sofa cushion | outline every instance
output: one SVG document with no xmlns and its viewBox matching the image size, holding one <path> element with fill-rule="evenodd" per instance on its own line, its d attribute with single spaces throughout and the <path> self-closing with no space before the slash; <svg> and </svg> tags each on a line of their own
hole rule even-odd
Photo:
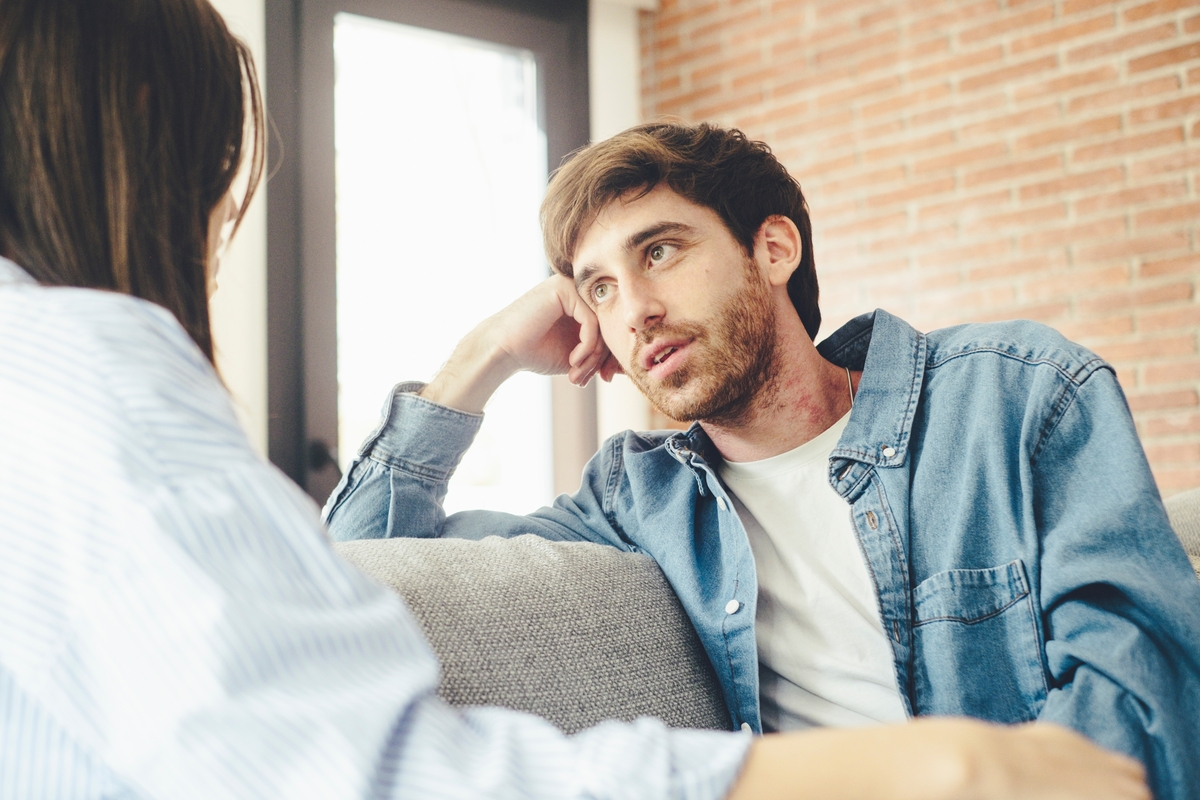
<svg viewBox="0 0 1200 800">
<path fill-rule="evenodd" d="M 605 720 L 655 716 L 676 727 L 729 729 L 730 723 L 717 681 L 693 628 L 657 564 L 649 557 L 592 544 L 551 542 L 532 536 L 509 539 L 490 537 L 481 541 L 409 539 L 362 540 L 335 544 L 342 556 L 403 596 L 443 666 L 440 695 L 454 705 L 499 705 L 540 715 L 570 734 Z"/>
<path fill-rule="evenodd" d="M 1199 577 L 1200 575 L 1200 487 L 1168 498 L 1165 503 L 1171 523 L 1184 546 Z"/>
</svg>

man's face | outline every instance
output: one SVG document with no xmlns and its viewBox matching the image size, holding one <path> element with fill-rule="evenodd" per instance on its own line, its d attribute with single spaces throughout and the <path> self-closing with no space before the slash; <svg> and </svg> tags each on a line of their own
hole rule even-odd
<svg viewBox="0 0 1200 800">
<path fill-rule="evenodd" d="M 578 292 L 596 313 L 604 340 L 624 371 L 659 410 L 677 420 L 737 421 L 770 380 L 775 362 L 775 313 L 770 287 L 756 261 L 746 253 L 713 210 L 692 203 L 662 185 L 641 198 L 619 200 L 606 207 L 581 237 L 574 253 L 574 271 Z"/>
</svg>

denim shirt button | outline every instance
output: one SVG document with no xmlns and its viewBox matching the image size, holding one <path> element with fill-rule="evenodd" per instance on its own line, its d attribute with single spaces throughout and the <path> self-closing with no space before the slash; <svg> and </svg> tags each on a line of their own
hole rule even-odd
<svg viewBox="0 0 1200 800">
<path fill-rule="evenodd" d="M 748 733 L 752 733 L 752 728 L 748 722 L 743 722 L 740 727 L 741 731 Z"/>
<path fill-rule="evenodd" d="M 716 499 L 717 504 L 721 511 L 727 511 L 728 507 L 727 504 L 723 498 L 718 496 Z"/>
<path fill-rule="evenodd" d="M 896 451 L 893 447 L 889 446 L 884 446 L 882 450 L 883 457 L 889 458 L 893 457 L 896 453 Z"/>
<path fill-rule="evenodd" d="M 732 599 L 726 604 L 725 609 L 726 613 L 731 615 L 737 612 L 740 608 L 740 604 L 738 600 Z"/>
</svg>

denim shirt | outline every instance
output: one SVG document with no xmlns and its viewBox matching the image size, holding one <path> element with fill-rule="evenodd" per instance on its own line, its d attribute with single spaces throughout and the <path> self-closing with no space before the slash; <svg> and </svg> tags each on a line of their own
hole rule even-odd
<svg viewBox="0 0 1200 800">
<path fill-rule="evenodd" d="M 965 325 L 923 334 L 882 310 L 854 319 L 818 346 L 825 359 L 863 373 L 849 423 L 829 461 L 829 483 L 845 500 L 874 586 L 903 702 L 910 715 L 967 715 L 1005 724 L 1037 719 L 1064 724 L 1144 762 L 1158 800 L 1200 798 L 1200 584 L 1172 531 L 1113 370 L 1106 362 L 1045 326 L 1029 322 Z M 694 624 L 721 684 L 733 723 L 760 730 L 757 652 L 755 638 L 756 570 L 746 533 L 716 472 L 721 457 L 698 424 L 683 432 L 626 432 L 608 439 L 586 467 L 580 490 L 526 516 L 476 510 L 445 516 L 441 506 L 448 480 L 482 419 L 412 395 L 421 384 L 402 384 L 394 389 L 379 429 L 368 439 L 324 510 L 333 538 L 536 536 L 602 543 L 655 557 Z"/>
</svg>

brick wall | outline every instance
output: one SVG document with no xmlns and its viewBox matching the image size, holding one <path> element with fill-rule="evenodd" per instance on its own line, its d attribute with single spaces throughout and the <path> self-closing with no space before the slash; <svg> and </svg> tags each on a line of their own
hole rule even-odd
<svg viewBox="0 0 1200 800">
<path fill-rule="evenodd" d="M 802 184 L 810 204 L 826 334 L 856 313 L 884 306 L 923 330 L 964 321 L 1016 318 L 1039 319 L 1093 349 L 1115 364 L 1164 495 L 1200 484 L 1200 427 L 1197 281 L 1200 263 L 1200 0 L 1105 2 L 1086 0 L 662 0 L 659 11 L 642 13 L 643 109 L 647 119 L 665 115 L 732 125 L 768 142 Z"/>
</svg>

